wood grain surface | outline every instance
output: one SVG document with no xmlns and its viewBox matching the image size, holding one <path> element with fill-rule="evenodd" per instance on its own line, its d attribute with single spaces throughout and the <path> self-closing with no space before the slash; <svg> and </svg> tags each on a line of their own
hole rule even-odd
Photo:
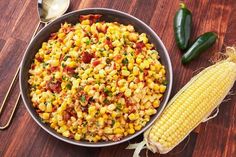
<svg viewBox="0 0 236 157">
<path fill-rule="evenodd" d="M 102 7 L 111 8 L 123 11 L 135 16 L 149 25 L 160 36 L 168 50 L 173 65 L 174 77 L 174 82 L 172 96 L 200 69 L 212 63 L 208 60 L 217 58 L 220 50 L 224 50 L 226 45 L 232 45 L 236 43 L 236 0 L 196 0 L 186 1 L 187 5 L 192 12 L 193 16 L 193 26 L 192 41 L 199 35 L 207 31 L 215 31 L 219 36 L 218 40 L 214 47 L 187 66 L 183 66 L 180 62 L 181 53 L 176 46 L 173 35 L 173 18 L 176 11 L 179 7 L 179 0 L 75 0 L 71 0 L 69 11 L 85 8 L 94 7 Z M 21 100 L 13 120 L 9 128 L 0 132 L 0 157 L 40 157 L 38 156 L 46 157 L 129 157 L 133 155 L 133 150 L 126 150 L 125 147 L 130 143 L 126 142 L 115 146 L 100 148 L 88 148 L 71 145 L 56 139 L 47 133 L 38 126 L 31 117 L 24 106 Z M 0 102 L 2 101 L 9 85 L 20 62 L 36 26 L 39 21 L 37 13 L 37 8 L 36 0 L 0 0 Z M 226 101 L 221 104 L 218 116 L 206 123 L 202 124 L 186 139 L 172 151 L 165 155 L 154 154 L 147 151 L 149 157 L 231 157 L 236 156 L 236 122 L 235 118 L 236 112 L 236 96 L 232 95 Z M 0 123 L 3 124 L 8 117 L 13 106 L 16 96 L 19 91 L 18 83 L 16 83 L 7 105 L 1 118 Z M 139 142 L 143 139 L 141 135 L 129 142 L 131 143 Z M 146 156 L 146 152 L 144 149 L 141 153 L 142 157 Z M 234 87 L 231 93 L 235 93 L 236 88 Z"/>
</svg>

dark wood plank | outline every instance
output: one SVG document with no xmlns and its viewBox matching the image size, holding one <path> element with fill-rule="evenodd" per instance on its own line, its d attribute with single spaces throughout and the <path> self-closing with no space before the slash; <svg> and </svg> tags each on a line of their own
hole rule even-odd
<svg viewBox="0 0 236 157">
<path fill-rule="evenodd" d="M 161 0 L 121 0 L 117 1 L 101 0 L 71 0 L 69 11 L 85 8 L 94 7 L 102 7 L 111 8 L 123 11 L 135 16 L 149 25 L 158 34 L 165 44 L 170 55 L 173 66 L 174 74 L 174 83 L 172 95 L 174 95 L 200 68 L 210 65 L 209 59 L 218 57 L 218 51 L 224 48 L 225 45 L 230 45 L 235 44 L 236 40 L 235 36 L 236 32 L 236 0 L 218 0 L 206 1 L 202 0 L 196 1 L 185 1 L 187 5 L 193 13 L 193 26 L 192 41 L 199 35 L 207 31 L 215 31 L 220 36 L 214 47 L 207 52 L 201 55 L 199 59 L 184 67 L 180 62 L 181 53 L 176 46 L 173 34 L 173 18 L 176 11 L 179 7 L 179 1 L 175 0 L 171 1 Z M 0 131 L 0 156 L 8 157 L 11 156 L 47 156 L 68 157 L 81 156 L 85 157 L 132 156 L 134 150 L 126 150 L 128 142 L 114 146 L 103 148 L 88 148 L 75 146 L 58 140 L 47 133 L 43 130 L 35 123 L 26 110 L 21 101 L 11 125 L 7 130 Z M 0 103 L 4 95 L 19 64 L 26 47 L 39 20 L 37 14 L 36 1 L 26 0 L 22 1 L 14 0 L 9 1 L 0 1 L 0 12 L 1 16 L 0 21 Z M 223 157 L 236 156 L 236 127 L 235 115 L 236 113 L 236 96 L 230 96 L 231 100 L 226 102 L 221 105 L 219 115 L 214 119 L 200 126 L 197 131 L 191 133 L 190 138 L 185 140 L 171 152 L 165 155 L 154 154 L 150 152 L 148 154 L 150 157 L 155 156 L 174 157 L 225 156 Z M 9 115 L 18 91 L 17 83 L 8 105 L 0 121 L 1 125 Z M 143 139 L 141 135 L 130 141 L 132 143 L 139 142 Z M 147 151 L 143 150 L 140 156 L 145 156 Z"/>
<path fill-rule="evenodd" d="M 200 133 L 196 143 L 195 150 L 193 155 L 194 157 L 203 156 L 217 156 L 221 157 L 236 156 L 236 149 L 235 151 L 236 145 L 236 125 L 235 116 L 236 106 L 235 101 L 236 103 L 236 98 L 234 95 L 230 95 L 226 97 L 226 101 L 221 104 L 220 107 L 220 111 L 217 117 L 205 124 L 201 125 Z M 236 3 L 228 3 L 224 10 L 228 10 L 225 12 L 230 12 L 230 19 L 229 17 L 227 26 L 222 27 L 226 27 L 226 31 L 224 39 L 223 49 L 225 49 L 225 46 L 231 46 L 235 44 L 236 40 L 236 39 L 233 34 L 236 34 L 235 26 L 236 22 Z M 236 89 L 235 85 L 231 92 L 232 93 L 234 93 Z M 202 149 L 205 149 L 212 150 L 211 152 L 207 151 L 202 151 Z M 224 20 L 224 18 L 221 19 Z M 229 7 L 231 6 L 232 8 Z"/>
</svg>

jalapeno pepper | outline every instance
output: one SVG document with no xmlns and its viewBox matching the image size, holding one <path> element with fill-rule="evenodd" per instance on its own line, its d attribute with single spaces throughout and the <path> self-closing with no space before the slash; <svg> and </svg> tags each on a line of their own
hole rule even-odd
<svg viewBox="0 0 236 157">
<path fill-rule="evenodd" d="M 217 37 L 216 33 L 212 32 L 208 32 L 206 33 L 205 33 L 198 37 L 196 40 L 193 44 L 182 57 L 182 63 L 185 64 L 189 62 L 197 57 L 204 51 L 211 47 L 215 42 L 217 38 Z"/>
<path fill-rule="evenodd" d="M 176 13 L 174 20 L 174 26 L 175 38 L 177 45 L 181 50 L 185 50 L 187 48 L 191 32 L 192 19 L 192 15 L 190 11 L 187 9 L 185 4 L 184 3 L 180 3 L 180 8 Z"/>
</svg>

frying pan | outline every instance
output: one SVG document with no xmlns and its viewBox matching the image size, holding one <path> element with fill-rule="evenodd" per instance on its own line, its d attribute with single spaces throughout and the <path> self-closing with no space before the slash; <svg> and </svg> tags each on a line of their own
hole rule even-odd
<svg viewBox="0 0 236 157">
<path fill-rule="evenodd" d="M 31 116 L 40 127 L 56 138 L 71 144 L 88 147 L 100 147 L 109 146 L 121 143 L 129 140 L 139 135 L 149 128 L 158 117 L 165 107 L 170 96 L 171 91 L 172 87 L 173 77 L 172 67 L 169 55 L 164 45 L 161 40 L 157 35 L 150 27 L 140 20 L 126 13 L 119 11 L 111 9 L 103 8 L 87 8 L 68 13 L 55 20 L 38 32 L 34 39 L 30 43 L 23 58 L 21 65 L 19 78 L 21 95 L 24 103 L 27 109 Z M 57 32 L 61 26 L 62 23 L 66 22 L 74 24 L 79 23 L 79 15 L 86 15 L 89 14 L 102 14 L 101 20 L 108 22 L 118 22 L 126 25 L 130 24 L 134 26 L 135 30 L 140 33 L 146 33 L 150 42 L 154 44 L 155 47 L 159 53 L 161 62 L 166 68 L 167 82 L 168 80 L 167 88 L 164 94 L 164 96 L 158 109 L 156 114 L 152 116 L 149 122 L 139 131 L 135 132 L 135 134 L 127 136 L 122 139 L 118 141 L 99 142 L 95 143 L 84 141 L 78 141 L 71 139 L 65 137 L 58 133 L 47 124 L 42 122 L 39 116 L 33 106 L 31 100 L 29 93 L 30 93 L 30 87 L 28 83 L 29 75 L 29 70 L 32 63 L 35 55 L 41 47 L 43 42 L 47 41 L 49 38 L 51 33 Z"/>
</svg>

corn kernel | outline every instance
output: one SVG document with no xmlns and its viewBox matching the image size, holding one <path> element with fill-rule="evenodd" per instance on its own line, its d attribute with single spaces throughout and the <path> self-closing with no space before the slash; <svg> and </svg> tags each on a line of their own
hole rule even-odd
<svg viewBox="0 0 236 157">
<path fill-rule="evenodd" d="M 124 93 L 126 97 L 130 97 L 132 93 L 131 94 L 131 89 L 127 88 L 125 91 L 125 93 Z"/>
<path fill-rule="evenodd" d="M 112 127 L 117 128 L 121 126 L 120 122 L 115 122 L 114 126 Z"/>
<path fill-rule="evenodd" d="M 111 111 L 112 111 L 117 107 L 113 104 L 109 104 L 111 105 L 108 105 L 107 109 Z"/>
<path fill-rule="evenodd" d="M 135 76 L 139 74 L 139 68 L 136 66 L 134 66 L 133 71 L 133 73 Z"/>
<path fill-rule="evenodd" d="M 101 69 L 100 71 L 99 69 L 99 77 L 104 78 L 106 73 L 105 70 Z"/>
<path fill-rule="evenodd" d="M 136 63 L 139 64 L 142 62 L 142 59 L 139 57 L 136 58 Z"/>
<path fill-rule="evenodd" d="M 132 128 L 128 129 L 128 131 L 129 134 L 134 134 L 135 132 L 136 131 Z"/>
<path fill-rule="evenodd" d="M 115 128 L 114 131 L 115 134 L 122 134 L 123 132 L 123 130 L 119 128 Z"/>
<path fill-rule="evenodd" d="M 133 69 L 133 63 L 129 63 L 128 65 L 128 69 L 131 70 Z"/>
<path fill-rule="evenodd" d="M 108 134 L 112 134 L 112 132 L 113 132 L 111 128 L 107 127 L 104 128 L 104 133 Z"/>
<path fill-rule="evenodd" d="M 45 111 L 46 107 L 44 103 L 40 103 L 38 106 L 38 107 L 41 111 Z"/>
<path fill-rule="evenodd" d="M 100 110 L 100 114 L 104 114 L 106 111 L 106 107 L 101 107 Z"/>
<path fill-rule="evenodd" d="M 138 125 L 133 128 L 138 131 L 141 130 L 142 126 L 140 125 Z"/>
<path fill-rule="evenodd" d="M 129 40 L 135 42 L 138 40 L 138 34 L 134 33 L 130 33 L 128 37 Z"/>
<path fill-rule="evenodd" d="M 130 72 L 126 70 L 122 70 L 122 75 L 125 76 L 129 76 Z"/>
<path fill-rule="evenodd" d="M 59 33 L 58 36 L 58 38 L 62 38 L 65 37 L 66 34 L 64 33 Z"/>
<path fill-rule="evenodd" d="M 159 89 L 161 93 L 164 93 L 166 89 L 166 86 L 164 85 L 160 85 L 160 89 Z"/>
<path fill-rule="evenodd" d="M 62 73 L 60 72 L 55 72 L 55 75 L 54 75 L 56 79 L 60 79 L 62 77 Z"/>
<path fill-rule="evenodd" d="M 74 137 L 76 141 L 77 140 L 80 140 L 81 138 L 81 134 L 76 133 Z"/>
<path fill-rule="evenodd" d="M 123 87 L 118 90 L 121 92 L 125 92 L 126 91 L 126 87 Z"/>
<path fill-rule="evenodd" d="M 99 126 L 103 127 L 104 125 L 104 120 L 101 116 L 98 120 L 98 122 Z"/>
<path fill-rule="evenodd" d="M 89 76 L 85 73 L 83 74 L 82 74 L 81 78 L 82 80 L 86 80 L 88 77 Z"/>
<path fill-rule="evenodd" d="M 64 135 L 62 136 L 69 137 L 70 133 L 68 130 L 62 133 Z"/>
<path fill-rule="evenodd" d="M 124 79 L 122 79 L 118 81 L 118 86 L 122 86 L 126 84 L 126 80 Z"/>
<path fill-rule="evenodd" d="M 52 112 L 52 104 L 50 102 L 48 105 L 47 103 L 46 112 Z"/>
<path fill-rule="evenodd" d="M 131 121 L 138 119 L 136 118 L 138 117 L 134 115 L 136 114 L 132 113 L 128 116 Z"/>
<path fill-rule="evenodd" d="M 88 109 L 89 116 L 90 115 L 93 117 L 95 115 L 96 111 L 96 107 L 94 106 L 90 106 Z"/>
<path fill-rule="evenodd" d="M 48 120 L 50 115 L 49 113 L 44 113 L 43 112 L 42 117 L 44 120 Z"/>
<path fill-rule="evenodd" d="M 155 100 L 153 103 L 153 107 L 157 108 L 158 106 L 159 108 L 160 102 L 159 100 Z"/>
</svg>

